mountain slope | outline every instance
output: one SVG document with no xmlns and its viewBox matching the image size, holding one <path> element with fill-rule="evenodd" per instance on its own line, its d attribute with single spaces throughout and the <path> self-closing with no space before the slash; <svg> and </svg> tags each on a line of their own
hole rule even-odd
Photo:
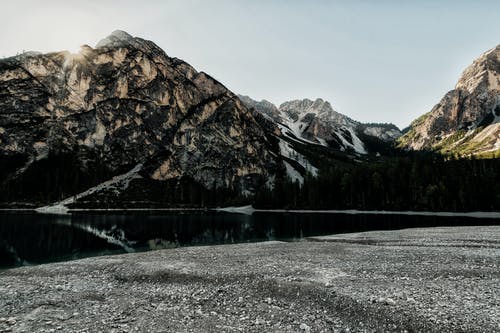
<svg viewBox="0 0 500 333">
<path fill-rule="evenodd" d="M 275 123 L 285 137 L 308 144 L 315 144 L 320 145 L 348 153 L 365 154 L 373 150 L 365 138 L 376 139 L 390 146 L 401 134 L 398 128 L 391 124 L 363 124 L 335 111 L 329 102 L 319 98 L 314 101 L 308 99 L 288 101 L 281 104 L 279 108 L 267 101 L 256 101 L 247 96 L 239 96 L 242 101 L 250 108 L 254 109 Z"/>
<path fill-rule="evenodd" d="M 465 70 L 453 90 L 447 93 L 437 105 L 428 113 L 415 120 L 411 125 L 410 129 L 400 140 L 400 146 L 416 150 L 428 149 L 437 150 L 446 154 L 496 156 L 500 156 L 500 44 L 498 46 L 484 53 Z"/>
<path fill-rule="evenodd" d="M 169 57 L 155 43 L 132 37 L 123 31 L 116 31 L 93 47 L 83 46 L 78 54 L 59 52 L 44 54 L 27 53 L 0 61 L 0 182 L 4 200 L 59 200 L 127 171 L 139 164 L 143 165 L 138 173 L 144 182 L 161 182 L 188 178 L 207 188 L 225 188 L 239 192 L 253 191 L 264 183 L 274 173 L 275 160 L 268 150 L 268 143 L 263 130 L 249 111 L 236 96 L 207 74 L 199 72 L 181 60 Z"/>
<path fill-rule="evenodd" d="M 285 126 L 281 128 L 288 134 L 291 129 L 291 133 L 297 137 L 313 143 L 318 143 L 326 146 L 338 148 L 343 151 L 348 150 L 363 154 L 367 153 L 366 149 L 353 130 L 357 125 L 353 120 L 333 110 L 329 102 L 319 99 L 313 101 L 308 99 L 285 102 L 281 104 L 279 109 L 283 115 L 283 122 Z"/>
</svg>

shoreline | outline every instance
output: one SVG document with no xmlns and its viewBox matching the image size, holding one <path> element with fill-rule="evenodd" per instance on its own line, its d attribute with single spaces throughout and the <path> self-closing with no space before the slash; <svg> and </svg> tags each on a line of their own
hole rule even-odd
<svg viewBox="0 0 500 333">
<path fill-rule="evenodd" d="M 353 332 L 379 331 L 390 332 L 496 331 L 500 326 L 500 290 L 498 266 L 500 255 L 500 226 L 408 229 L 357 233 L 328 236 L 293 243 L 273 242 L 179 248 L 99 257 L 10 269 L 0 273 L 0 331 L 133 331 L 165 331 L 188 332 L 194 331 L 217 332 L 256 332 L 269 331 L 292 332 L 348 331 Z"/>
<path fill-rule="evenodd" d="M 365 215 L 396 215 L 417 216 L 464 217 L 488 219 L 500 219 L 500 212 L 490 211 L 469 211 L 465 212 L 427 211 L 400 211 L 378 210 L 331 210 L 289 209 L 256 209 L 251 206 L 242 206 L 240 207 L 204 208 L 198 208 L 194 207 L 190 208 L 94 208 L 90 209 L 78 208 L 69 208 L 66 210 L 50 210 L 44 211 L 37 208 L 0 208 L 0 212 L 31 212 L 43 214 L 63 215 L 81 212 L 212 212 L 235 213 L 249 215 L 256 213 L 278 213 L 309 214 L 334 214 Z"/>
</svg>

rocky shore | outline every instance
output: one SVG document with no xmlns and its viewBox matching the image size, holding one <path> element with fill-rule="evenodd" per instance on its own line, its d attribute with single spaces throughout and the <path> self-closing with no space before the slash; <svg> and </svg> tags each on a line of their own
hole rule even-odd
<svg viewBox="0 0 500 333">
<path fill-rule="evenodd" d="M 500 226 L 414 229 L 371 232 L 308 238 L 301 242 L 290 243 L 276 242 L 181 248 L 141 253 L 91 258 L 74 261 L 11 269 L 0 272 L 0 332 L 291 332 L 500 332 Z"/>
</svg>

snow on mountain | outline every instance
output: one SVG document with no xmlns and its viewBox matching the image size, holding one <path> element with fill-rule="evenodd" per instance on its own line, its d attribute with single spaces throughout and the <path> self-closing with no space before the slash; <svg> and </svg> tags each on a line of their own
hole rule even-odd
<svg viewBox="0 0 500 333">
<path fill-rule="evenodd" d="M 362 142 L 353 130 L 359 123 L 342 114 L 336 112 L 328 102 L 319 98 L 314 101 L 308 99 L 289 101 L 280 105 L 279 109 L 281 117 L 281 124 L 289 129 L 290 131 L 285 130 L 285 135 L 292 133 L 294 137 L 310 143 L 318 144 L 338 148 L 344 151 L 348 150 L 361 154 L 366 154 L 366 150 Z"/>
<path fill-rule="evenodd" d="M 352 151 L 361 154 L 365 154 L 366 150 L 362 142 L 353 130 L 359 125 L 359 123 L 342 114 L 335 111 L 329 102 L 319 98 L 314 101 L 308 99 L 288 101 L 281 104 L 278 108 L 271 103 L 265 100 L 258 102 L 253 100 L 247 96 L 239 96 L 243 103 L 271 119 L 277 124 L 283 134 L 290 139 L 303 143 L 316 144 L 337 148 L 343 151 Z"/>
<path fill-rule="evenodd" d="M 259 112 L 276 123 L 285 138 L 301 143 L 321 145 L 342 151 L 360 154 L 367 154 L 368 150 L 360 135 L 361 134 L 375 137 L 385 142 L 392 142 L 402 134 L 397 127 L 391 124 L 363 124 L 348 117 L 334 110 L 329 102 L 319 98 L 315 100 L 306 99 L 283 102 L 278 108 L 268 101 L 255 101 L 247 96 L 239 96 L 243 103 Z"/>
<path fill-rule="evenodd" d="M 299 153 L 287 142 L 281 139 L 280 138 L 279 144 L 281 156 L 291 159 L 295 161 L 299 164 L 306 170 L 312 174 L 313 176 L 317 176 L 318 170 L 317 168 L 312 165 L 311 164 L 303 155 Z"/>
<path fill-rule="evenodd" d="M 298 171 L 286 161 L 283 162 L 283 163 L 286 169 L 287 174 L 290 179 L 294 182 L 298 181 L 300 185 L 303 185 L 304 181 L 304 179 L 300 172 Z"/>
</svg>

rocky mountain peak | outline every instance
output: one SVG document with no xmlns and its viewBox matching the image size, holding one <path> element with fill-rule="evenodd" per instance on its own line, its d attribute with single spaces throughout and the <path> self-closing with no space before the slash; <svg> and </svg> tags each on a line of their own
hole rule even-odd
<svg viewBox="0 0 500 333">
<path fill-rule="evenodd" d="M 254 100 L 248 96 L 238 95 L 239 99 L 249 108 L 252 108 L 259 113 L 269 118 L 275 122 L 279 122 L 281 118 L 280 112 L 276 106 L 272 103 L 264 99 L 260 101 Z"/>
<path fill-rule="evenodd" d="M 333 111 L 333 108 L 329 102 L 324 100 L 321 98 L 317 98 L 312 104 L 311 108 L 315 109 L 327 111 Z"/>
<path fill-rule="evenodd" d="M 313 112 L 317 113 L 319 111 L 334 111 L 330 103 L 320 98 L 315 99 L 314 101 L 310 99 L 306 98 L 304 99 L 299 99 L 295 100 L 287 101 L 283 103 L 278 108 L 283 111 L 292 111 L 292 109 L 294 113 L 306 113 Z"/>
<path fill-rule="evenodd" d="M 182 60 L 169 57 L 153 42 L 132 36 L 122 31 L 115 31 L 92 48 L 85 45 L 79 54 L 57 52 L 9 58 L 0 60 L 0 166 L 0 192 L 3 184 L 20 184 L 33 175 L 45 172 L 46 165 L 61 166 L 53 160 L 63 155 L 72 163 L 68 170 L 81 173 L 83 179 L 91 179 L 91 183 L 77 182 L 77 189 L 103 180 L 104 175 L 118 175 L 136 165 L 141 165 L 140 172 L 144 190 L 150 182 L 164 182 L 189 179 L 206 188 L 225 188 L 241 192 L 252 191 L 265 182 L 274 162 L 267 148 L 264 131 L 253 116 L 234 94 L 207 74 L 197 71 Z M 63 196 L 75 189 L 61 188 L 50 190 L 58 196 Z"/>
<path fill-rule="evenodd" d="M 166 57 L 167 55 L 164 50 L 159 47 L 158 45 L 151 41 L 137 37 L 134 37 L 124 31 L 116 30 L 105 38 L 101 40 L 96 44 L 95 49 L 96 51 L 101 52 L 107 52 L 108 50 L 119 49 L 121 48 L 129 50 L 138 50 L 146 54 L 150 57 L 160 56 L 161 57 Z M 171 58 L 172 60 L 180 62 L 185 63 L 175 58 Z M 93 48 L 87 47 L 87 51 L 90 50 L 94 50 Z"/>
<path fill-rule="evenodd" d="M 279 106 L 279 110 L 287 115 L 294 120 L 297 120 L 310 114 L 309 118 L 314 117 L 318 117 L 323 120 L 330 121 L 343 125 L 355 126 L 357 122 L 342 114 L 335 111 L 329 102 L 319 98 L 314 100 L 306 99 L 288 101 L 283 103 Z"/>
<path fill-rule="evenodd" d="M 484 53 L 477 59 L 463 72 L 461 77 L 454 88 L 466 90 L 470 93 L 473 93 L 478 90 L 500 90 L 500 45 L 497 45 L 496 47 Z"/>
<path fill-rule="evenodd" d="M 306 98 L 284 102 L 278 108 L 265 100 L 258 102 L 247 96 L 239 96 L 244 104 L 271 119 L 279 128 L 285 140 L 298 140 L 303 143 L 320 145 L 343 151 L 365 154 L 368 149 L 359 136 L 367 136 L 374 137 L 384 142 L 392 142 L 402 134 L 395 125 L 385 124 L 362 124 L 342 114 L 335 111 L 329 102 L 320 98 L 313 100 Z"/>
<path fill-rule="evenodd" d="M 462 155 L 495 154 L 500 151 L 500 44 L 494 48 L 484 53 L 469 66 L 464 71 L 454 89 L 447 93 L 433 109 L 413 122 L 408 132 L 400 138 L 400 146 L 418 150 L 423 149 L 434 149 L 442 152 Z"/>
<path fill-rule="evenodd" d="M 130 42 L 134 40 L 134 37 L 127 33 L 127 32 L 120 30 L 115 30 L 108 36 L 101 40 L 96 44 L 95 48 L 112 47 L 117 47 L 124 46 L 130 44 Z"/>
</svg>

